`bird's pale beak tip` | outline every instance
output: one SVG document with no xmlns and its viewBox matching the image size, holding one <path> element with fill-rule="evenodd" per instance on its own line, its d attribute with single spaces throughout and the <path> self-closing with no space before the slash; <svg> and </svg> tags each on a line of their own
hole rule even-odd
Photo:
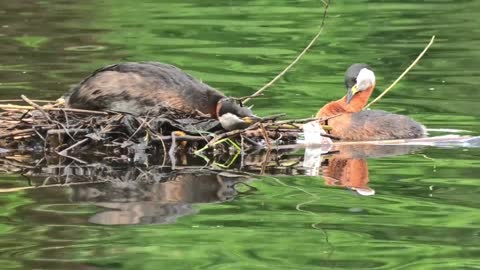
<svg viewBox="0 0 480 270">
<path fill-rule="evenodd" d="M 353 95 L 351 91 L 348 91 L 346 99 L 346 103 L 349 104 L 351 102 Z"/>
<path fill-rule="evenodd" d="M 261 120 L 261 118 L 254 116 L 247 116 L 242 118 L 243 121 L 248 124 L 252 124 L 257 122 Z"/>
<path fill-rule="evenodd" d="M 357 85 L 354 85 L 352 88 L 348 89 L 347 95 L 346 98 L 346 102 L 348 105 L 351 101 L 354 95 L 358 92 Z"/>
</svg>

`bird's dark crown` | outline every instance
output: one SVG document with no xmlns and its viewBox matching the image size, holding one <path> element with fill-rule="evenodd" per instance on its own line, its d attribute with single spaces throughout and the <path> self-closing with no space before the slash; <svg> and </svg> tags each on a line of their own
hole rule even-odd
<svg viewBox="0 0 480 270">
<path fill-rule="evenodd" d="M 253 112 L 247 107 L 241 106 L 243 105 L 236 100 L 232 98 L 222 98 L 218 103 L 218 110 L 217 117 L 219 117 L 224 114 L 229 113 L 236 115 L 241 118 L 244 117 L 253 115 Z"/>
<path fill-rule="evenodd" d="M 373 70 L 369 65 L 362 63 L 355 63 L 357 64 L 352 64 L 347 70 L 345 74 L 345 79 L 344 79 L 347 89 L 351 89 L 357 82 L 357 78 L 361 70 L 365 68 L 370 70 L 373 71 Z"/>
</svg>

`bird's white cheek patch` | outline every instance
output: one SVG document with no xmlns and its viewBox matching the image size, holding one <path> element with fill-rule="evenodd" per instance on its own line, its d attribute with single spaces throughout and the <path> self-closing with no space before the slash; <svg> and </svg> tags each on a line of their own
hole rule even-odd
<svg viewBox="0 0 480 270">
<path fill-rule="evenodd" d="M 359 91 L 363 91 L 369 89 L 373 84 L 374 86 L 376 81 L 374 72 L 366 68 L 363 68 L 359 73 L 357 77 L 357 88 Z"/>
</svg>

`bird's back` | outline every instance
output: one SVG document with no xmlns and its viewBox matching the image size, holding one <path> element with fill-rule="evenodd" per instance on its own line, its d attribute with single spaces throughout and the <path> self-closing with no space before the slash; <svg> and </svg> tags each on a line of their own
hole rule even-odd
<svg viewBox="0 0 480 270">
<path fill-rule="evenodd" d="M 224 96 L 213 88 L 199 81 L 183 71 L 171 65 L 153 62 L 132 63 L 134 62 L 111 65 L 97 70 L 72 89 L 67 99 L 67 106 L 75 108 L 99 110 L 110 110 L 126 112 L 137 114 L 142 114 L 155 108 L 172 108 L 180 111 L 189 112 L 199 111 L 214 116 L 217 102 Z"/>
<path fill-rule="evenodd" d="M 385 111 L 377 110 L 366 110 L 354 113 L 345 113 L 336 117 L 332 118 L 328 120 L 328 125 L 332 127 L 331 135 L 338 137 L 343 140 L 359 141 L 362 140 L 380 140 L 397 139 L 418 138 L 426 136 L 426 132 L 425 127 L 407 116 L 397 114 L 393 114 Z"/>
</svg>

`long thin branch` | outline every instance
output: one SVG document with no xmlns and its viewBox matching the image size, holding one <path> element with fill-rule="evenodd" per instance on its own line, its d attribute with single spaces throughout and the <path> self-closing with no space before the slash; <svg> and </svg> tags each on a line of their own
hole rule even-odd
<svg viewBox="0 0 480 270">
<path fill-rule="evenodd" d="M 330 0 L 326 0 L 324 1 L 322 0 L 325 6 L 323 15 L 320 27 L 318 32 L 310 42 L 298 56 L 281 72 L 274 78 L 273 79 L 258 90 L 252 95 L 244 100 L 243 103 L 247 103 L 250 99 L 255 97 L 263 93 L 266 89 L 272 85 L 279 79 L 291 68 L 299 61 L 314 44 L 320 36 L 322 33 L 324 28 L 328 7 L 329 9 Z"/>
<path fill-rule="evenodd" d="M 394 82 L 377 97 L 367 105 L 366 104 L 365 109 L 369 107 L 380 99 L 388 92 L 405 76 L 419 61 L 427 51 L 433 43 L 435 39 L 435 35 L 434 37 L 433 35 L 430 41 L 424 49 L 414 61 Z"/>
</svg>

